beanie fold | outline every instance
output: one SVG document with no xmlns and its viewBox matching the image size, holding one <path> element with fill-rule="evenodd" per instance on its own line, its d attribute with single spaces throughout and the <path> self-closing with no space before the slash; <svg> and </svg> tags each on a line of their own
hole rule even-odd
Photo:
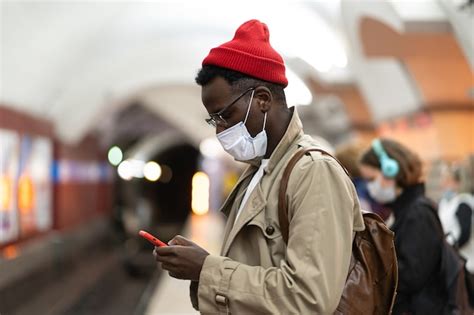
<svg viewBox="0 0 474 315">
<path fill-rule="evenodd" d="M 284 64 L 270 59 L 256 56 L 243 52 L 224 47 L 212 48 L 209 55 L 203 61 L 202 65 L 215 65 L 230 69 L 267 81 L 287 86 L 288 82 L 285 76 L 285 68 Z"/>
</svg>

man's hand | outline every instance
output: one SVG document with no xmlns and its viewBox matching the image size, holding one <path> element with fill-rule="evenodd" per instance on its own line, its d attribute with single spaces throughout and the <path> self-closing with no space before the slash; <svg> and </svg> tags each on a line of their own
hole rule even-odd
<svg viewBox="0 0 474 315">
<path fill-rule="evenodd" d="M 163 247 L 155 247 L 153 254 L 154 254 L 156 261 L 162 263 L 162 268 L 168 271 L 171 277 L 181 279 L 186 279 L 195 281 L 199 281 L 200 274 L 205 258 L 210 254 L 193 242 L 177 234 L 168 244 L 171 246 Z"/>
</svg>

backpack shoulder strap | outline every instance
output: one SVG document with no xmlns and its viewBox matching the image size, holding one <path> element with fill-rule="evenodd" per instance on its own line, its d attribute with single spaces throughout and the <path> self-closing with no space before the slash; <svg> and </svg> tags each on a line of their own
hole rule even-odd
<svg viewBox="0 0 474 315">
<path fill-rule="evenodd" d="M 312 151 L 316 151 L 331 157 L 339 163 L 347 175 L 349 176 L 348 172 L 342 164 L 333 156 L 329 153 L 322 149 L 315 147 L 309 147 L 298 150 L 292 157 L 284 170 L 280 184 L 278 200 L 278 216 L 280 225 L 280 229 L 282 234 L 283 239 L 286 244 L 288 243 L 289 231 L 288 206 L 286 200 L 286 192 L 289 180 L 290 175 L 293 169 L 296 164 L 302 157 L 304 155 Z"/>
</svg>

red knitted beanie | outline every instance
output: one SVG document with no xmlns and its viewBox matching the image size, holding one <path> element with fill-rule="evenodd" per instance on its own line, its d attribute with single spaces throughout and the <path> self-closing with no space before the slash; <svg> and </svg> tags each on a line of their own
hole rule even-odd
<svg viewBox="0 0 474 315">
<path fill-rule="evenodd" d="M 241 25 L 237 30 L 232 40 L 210 50 L 208 56 L 203 60 L 202 65 L 213 65 L 240 72 L 259 79 L 279 84 L 286 87 L 288 83 L 285 73 L 285 66 L 282 57 L 274 50 L 269 41 L 269 31 L 267 25 L 257 20 L 250 20 Z"/>
</svg>

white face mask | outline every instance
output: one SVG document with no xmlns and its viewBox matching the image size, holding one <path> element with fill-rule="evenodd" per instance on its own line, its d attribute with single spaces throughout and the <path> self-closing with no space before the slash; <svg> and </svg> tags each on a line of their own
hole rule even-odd
<svg viewBox="0 0 474 315">
<path fill-rule="evenodd" d="M 374 200 L 382 204 L 386 204 L 391 202 L 395 200 L 396 198 L 396 191 L 395 186 L 383 187 L 382 186 L 380 177 L 368 183 L 367 186 L 369 194 Z"/>
<path fill-rule="evenodd" d="M 246 115 L 245 120 L 240 122 L 233 126 L 217 134 L 217 138 L 223 147 L 225 151 L 231 155 L 236 159 L 242 161 L 246 161 L 251 160 L 257 157 L 261 157 L 265 155 L 267 147 L 267 136 L 265 128 L 267 113 L 265 113 L 262 131 L 252 138 L 245 125 L 250 111 L 251 104 L 253 99 L 254 91 L 252 91 L 251 97 Z"/>
</svg>

